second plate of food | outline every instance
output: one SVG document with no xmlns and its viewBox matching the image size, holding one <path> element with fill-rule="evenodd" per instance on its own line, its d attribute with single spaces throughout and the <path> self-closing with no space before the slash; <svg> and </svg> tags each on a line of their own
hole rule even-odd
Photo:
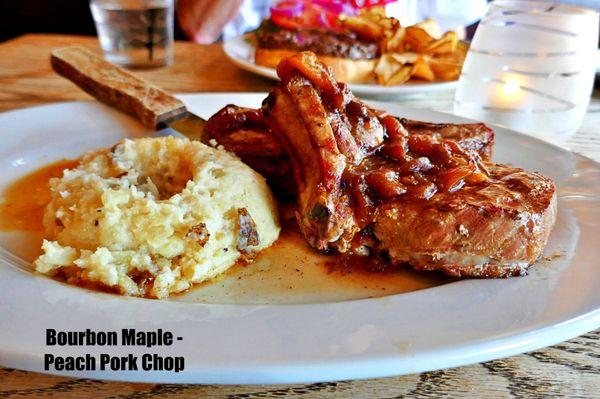
<svg viewBox="0 0 600 399">
<path fill-rule="evenodd" d="M 373 98 L 387 98 L 398 97 L 404 95 L 412 95 L 453 90 L 457 87 L 458 81 L 439 82 L 411 81 L 399 85 L 391 86 L 383 86 L 376 83 L 360 84 L 349 84 L 350 88 L 356 95 Z M 223 44 L 223 49 L 230 60 L 239 67 L 250 72 L 269 78 L 276 80 L 278 79 L 275 69 L 266 67 L 256 64 L 254 56 L 256 49 L 252 33 L 226 40 Z"/>
</svg>

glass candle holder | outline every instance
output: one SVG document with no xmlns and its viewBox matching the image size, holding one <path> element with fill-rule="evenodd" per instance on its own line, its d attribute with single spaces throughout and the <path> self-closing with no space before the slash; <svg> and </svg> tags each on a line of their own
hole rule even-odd
<svg viewBox="0 0 600 399">
<path fill-rule="evenodd" d="M 538 1 L 520 1 L 498 0 L 491 3 L 488 11 L 476 31 L 464 64 L 455 96 L 454 109 L 456 114 L 500 125 L 556 143 L 561 144 L 580 127 L 592 93 L 595 71 L 595 55 L 598 44 L 599 15 L 592 10 L 561 4 Z"/>
</svg>

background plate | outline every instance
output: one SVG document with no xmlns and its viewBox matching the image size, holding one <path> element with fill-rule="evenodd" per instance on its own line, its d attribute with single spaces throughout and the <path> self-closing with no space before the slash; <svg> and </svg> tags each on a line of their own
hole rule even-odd
<svg viewBox="0 0 600 399">
<path fill-rule="evenodd" d="M 561 255 L 538 263 L 527 277 L 498 280 L 465 280 L 402 294 L 350 300 L 320 296 L 304 301 L 291 290 L 288 304 L 274 304 L 277 300 L 263 297 L 262 301 L 213 299 L 211 303 L 186 303 L 179 297 L 172 301 L 157 301 L 104 294 L 73 287 L 30 273 L 28 263 L 16 255 L 27 245 L 18 234 L 3 234 L 0 238 L 0 365 L 42 372 L 42 353 L 72 355 L 108 353 L 116 355 L 153 353 L 186 357 L 184 373 L 128 371 L 65 372 L 72 376 L 135 381 L 182 383 L 291 383 L 377 377 L 420 372 L 495 359 L 551 345 L 600 327 L 600 268 L 596 267 L 600 252 L 596 239 L 600 234 L 600 164 L 538 140 L 497 127 L 495 160 L 546 173 L 557 182 L 559 201 L 557 225 L 551 235 L 546 255 Z M 122 138 L 152 134 L 126 116 L 95 102 L 57 104 L 0 114 L 4 134 L 0 155 L 0 191 L 16 178 L 44 164 L 113 143 Z M 88 329 L 103 331 L 135 327 L 139 330 L 168 330 L 184 338 L 170 347 L 147 348 L 133 347 L 45 347 L 45 328 L 69 331 Z M 265 96 L 227 93 L 180 96 L 193 111 L 206 118 L 227 103 L 257 107 Z M 460 122 L 466 119 L 431 111 L 410 109 L 391 103 L 378 103 L 374 105 L 396 115 L 436 122 Z"/>
<path fill-rule="evenodd" d="M 354 94 L 359 96 L 382 99 L 385 98 L 392 98 L 407 95 L 424 94 L 434 92 L 454 90 L 457 86 L 459 81 L 451 81 L 449 82 L 427 82 L 421 83 L 409 82 L 401 85 L 393 86 L 384 86 L 376 84 L 350 84 L 348 85 Z M 246 34 L 223 42 L 223 49 L 232 62 L 241 68 L 250 72 L 273 79 L 278 79 L 276 70 L 255 64 L 254 59 L 254 54 L 255 48 L 251 38 L 251 34 Z"/>
</svg>

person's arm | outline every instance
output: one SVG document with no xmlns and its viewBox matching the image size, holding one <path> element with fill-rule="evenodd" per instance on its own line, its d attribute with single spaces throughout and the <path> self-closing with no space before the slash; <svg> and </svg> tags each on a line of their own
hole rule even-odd
<svg viewBox="0 0 600 399">
<path fill-rule="evenodd" d="M 177 5 L 177 15 L 180 27 L 187 37 L 198 43 L 205 44 L 213 43 L 221 36 L 223 28 L 227 23 L 235 18 L 244 0 L 178 0 Z"/>
</svg>

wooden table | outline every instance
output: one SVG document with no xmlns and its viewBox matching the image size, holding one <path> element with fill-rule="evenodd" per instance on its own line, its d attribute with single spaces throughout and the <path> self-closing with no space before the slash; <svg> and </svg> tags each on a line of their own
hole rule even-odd
<svg viewBox="0 0 600 399">
<path fill-rule="evenodd" d="M 365 398 L 466 396 L 475 398 L 548 397 L 600 397 L 600 330 L 552 347 L 509 358 L 463 367 L 400 377 L 366 380 L 299 385 L 241 386 L 142 384 L 97 381 L 53 376 L 0 368 L 0 398 L 42 397 L 47 398 L 148 398 L 152 397 L 171 398 L 195 397 L 214 398 L 263 398 L 287 396 L 313 398 L 327 397 L 342 398 Z M 48 60 L 49 53 L 52 48 L 68 45 L 79 44 L 98 49 L 96 38 L 48 35 L 28 35 L 0 44 L 0 112 L 55 101 L 90 100 L 75 86 L 51 72 Z M 139 75 L 173 92 L 232 91 L 267 91 L 273 86 L 272 82 L 240 70 L 228 61 L 218 45 L 202 46 L 189 43 L 176 43 L 175 63 L 167 68 L 138 71 Z M 572 149 L 600 161 L 600 93 L 596 92 L 582 128 L 567 145 Z M 449 110 L 452 102 L 452 93 L 411 99 L 410 106 Z"/>
</svg>

